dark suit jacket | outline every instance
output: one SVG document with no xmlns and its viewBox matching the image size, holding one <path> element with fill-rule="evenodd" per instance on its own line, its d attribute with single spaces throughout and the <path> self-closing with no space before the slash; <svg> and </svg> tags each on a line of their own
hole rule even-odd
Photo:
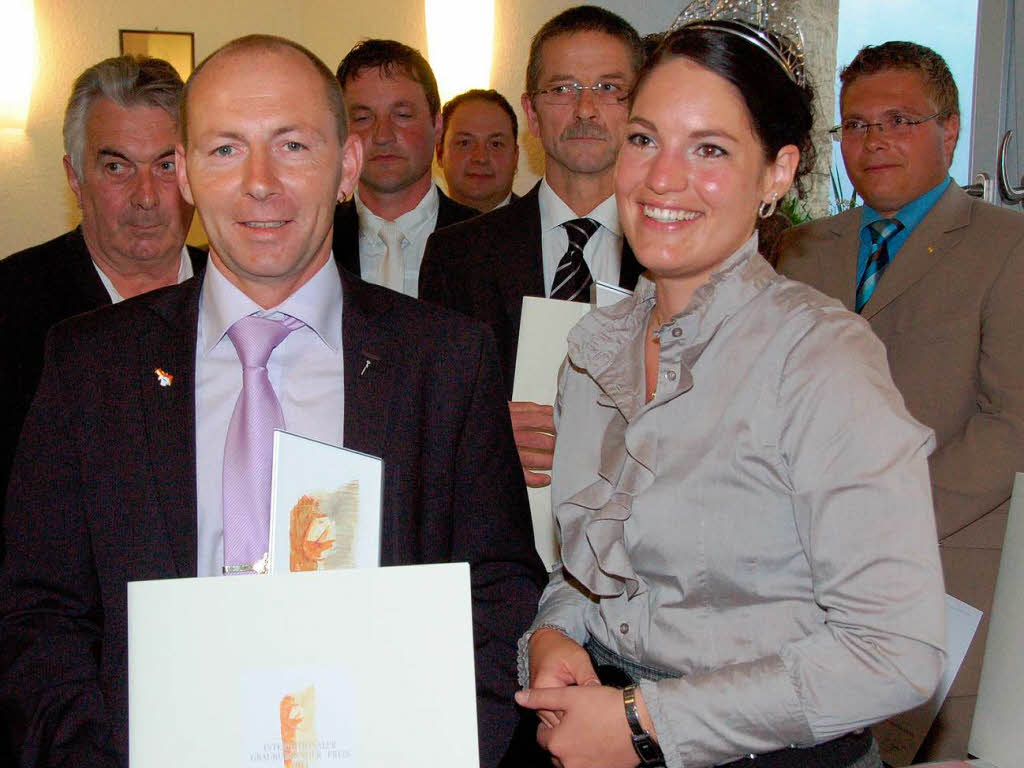
<svg viewBox="0 0 1024 768">
<path fill-rule="evenodd" d="M 335 259 L 339 265 L 355 275 L 361 276 L 359 253 L 359 222 L 354 197 L 337 205 L 335 210 L 332 248 Z M 453 201 L 438 187 L 439 203 L 436 230 L 479 215 L 480 211 Z"/>
<path fill-rule="evenodd" d="M 924 756 L 935 760 L 965 749 L 976 692 L 1014 474 L 1024 467 L 1024 327 L 1021 312 L 1024 289 L 1024 215 L 970 198 L 954 182 L 897 252 L 862 313 L 886 347 L 893 378 L 913 416 L 935 430 L 938 447 L 929 460 L 940 548 L 947 592 L 985 612 L 986 616 L 950 692 L 938 724 L 959 732 L 949 738 L 963 748 Z M 857 209 L 786 231 L 781 239 L 779 271 L 839 299 L 850 309 L 854 305 L 861 211 Z"/>
<path fill-rule="evenodd" d="M 14 254 L 0 261 L 0 404 L 0 501 L 6 488 L 9 471 L 21 425 L 37 386 L 43 362 L 43 350 L 46 333 L 55 323 L 70 317 L 111 303 L 110 297 L 95 269 L 79 227 L 50 241 Z M 195 273 L 199 274 L 206 265 L 206 253 L 190 247 L 189 252 Z"/>
<path fill-rule="evenodd" d="M 498 342 L 501 357 L 507 396 L 511 397 L 515 367 L 523 296 L 545 297 L 543 270 L 538 182 L 527 194 L 508 205 L 473 219 L 434 233 L 428 240 L 420 275 L 420 298 L 454 309 L 489 324 Z M 632 290 L 642 269 L 624 238 L 619 285 Z"/>
<path fill-rule="evenodd" d="M 24 426 L 8 491 L 8 557 L 0 572 L 0 699 L 12 711 L 16 743 L 23 743 L 27 765 L 127 765 L 126 581 L 196 576 L 195 357 L 200 280 L 193 280 L 61 323 L 50 333 L 42 381 Z M 342 273 L 345 446 L 382 457 L 385 469 L 382 532 L 382 565 L 467 561 L 471 566 L 480 741 L 483 767 L 496 765 L 514 729 L 516 640 L 533 618 L 545 573 L 535 552 L 526 495 L 503 395 L 493 340 L 481 325 Z M 173 387 L 159 387 L 153 371 L 157 366 L 175 375 Z M 443 627 L 409 627 L 409 643 L 423 631 L 444 632 Z"/>
</svg>

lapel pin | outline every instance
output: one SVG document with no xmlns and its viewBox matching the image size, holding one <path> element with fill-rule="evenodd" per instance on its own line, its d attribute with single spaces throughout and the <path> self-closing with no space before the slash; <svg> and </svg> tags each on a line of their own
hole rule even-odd
<svg viewBox="0 0 1024 768">
<path fill-rule="evenodd" d="M 156 368 L 154 372 L 161 387 L 170 387 L 173 382 L 173 375 L 160 368 Z"/>
<path fill-rule="evenodd" d="M 935 250 L 934 246 L 930 245 L 927 248 L 927 252 L 932 255 L 935 251 Z"/>
</svg>

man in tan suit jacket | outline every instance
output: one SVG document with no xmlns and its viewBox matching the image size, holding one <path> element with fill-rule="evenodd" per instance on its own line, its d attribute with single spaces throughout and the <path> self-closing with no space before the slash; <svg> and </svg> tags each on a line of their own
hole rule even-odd
<svg viewBox="0 0 1024 768">
<path fill-rule="evenodd" d="M 911 43 L 888 43 L 863 49 L 842 74 L 841 108 L 843 123 L 838 127 L 845 166 L 865 206 L 788 231 L 780 246 L 779 272 L 818 288 L 863 315 L 886 346 L 893 378 L 913 416 L 935 430 L 938 446 L 930 461 L 933 496 L 947 592 L 985 612 L 985 618 L 942 710 L 917 756 L 918 761 L 965 757 L 1014 472 L 1024 468 L 1024 320 L 1021 315 L 1024 292 L 1024 215 L 971 199 L 947 176 L 960 125 L 956 87 L 943 60 L 931 50 Z M 879 249 L 868 225 L 877 220 L 899 220 L 898 233 Z"/>
</svg>

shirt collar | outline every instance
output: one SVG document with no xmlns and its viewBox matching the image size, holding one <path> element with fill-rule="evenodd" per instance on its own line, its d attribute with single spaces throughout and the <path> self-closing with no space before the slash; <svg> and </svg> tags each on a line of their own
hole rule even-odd
<svg viewBox="0 0 1024 768">
<path fill-rule="evenodd" d="M 951 178 L 947 176 L 944 180 L 927 192 L 899 209 L 893 217 L 903 225 L 903 231 L 908 233 L 914 229 L 928 213 L 943 194 L 951 182 Z M 884 218 L 881 214 L 865 203 L 862 210 L 860 229 L 862 239 L 866 237 L 870 243 L 870 237 L 867 233 L 867 227 L 873 223 Z"/>
<path fill-rule="evenodd" d="M 541 180 L 538 196 L 541 218 L 541 225 L 543 233 L 561 226 L 565 222 L 580 218 L 558 195 L 550 186 L 545 177 Z M 619 236 L 621 232 L 615 196 L 613 193 L 583 217 L 595 219 L 602 227 Z"/>
<path fill-rule="evenodd" d="M 335 352 L 341 347 L 342 313 L 342 294 L 339 271 L 332 253 L 329 259 L 309 280 L 277 307 L 264 310 L 225 277 L 214 259 L 210 259 L 205 273 L 200 300 L 200 332 L 203 343 L 202 355 L 209 354 L 235 322 L 243 317 L 254 314 L 275 319 L 282 315 L 288 315 L 301 321 L 316 333 L 323 342 Z"/>
<path fill-rule="evenodd" d="M 187 248 L 184 244 L 181 250 L 179 267 L 177 281 L 179 284 L 193 277 L 194 273 L 191 259 L 188 252 Z M 113 304 L 123 301 L 124 297 L 119 293 L 110 279 L 94 261 L 93 265 L 110 297 Z"/>
<path fill-rule="evenodd" d="M 428 222 L 436 220 L 440 201 L 436 184 L 432 183 L 427 192 L 414 208 L 398 217 L 395 222 L 406 239 L 410 239 L 411 234 Z M 379 233 L 383 224 L 388 221 L 372 212 L 361 199 L 357 188 L 354 196 L 354 200 L 359 220 L 361 237 L 374 241 L 379 240 Z"/>
</svg>

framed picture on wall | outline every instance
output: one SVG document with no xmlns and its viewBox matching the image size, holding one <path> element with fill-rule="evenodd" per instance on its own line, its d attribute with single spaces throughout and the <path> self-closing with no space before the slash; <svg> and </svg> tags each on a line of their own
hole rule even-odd
<svg viewBox="0 0 1024 768">
<path fill-rule="evenodd" d="M 188 78 L 195 66 L 194 51 L 194 35 L 190 32 L 175 32 L 119 29 L 121 54 L 141 55 L 163 59 L 171 63 L 183 80 Z"/>
</svg>

